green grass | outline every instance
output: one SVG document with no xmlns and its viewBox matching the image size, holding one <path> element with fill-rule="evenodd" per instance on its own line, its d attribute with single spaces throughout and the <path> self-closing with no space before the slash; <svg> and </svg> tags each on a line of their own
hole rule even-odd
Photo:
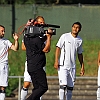
<svg viewBox="0 0 100 100">
<path fill-rule="evenodd" d="M 83 53 L 84 57 L 85 71 L 85 75 L 83 76 L 90 76 L 92 77 L 97 76 L 97 67 L 98 69 L 97 62 L 98 52 L 100 49 L 100 42 L 98 40 L 90 41 L 85 40 L 83 44 L 83 48 L 84 52 Z M 12 76 L 23 76 L 24 70 L 24 65 L 26 57 L 26 52 L 21 50 L 21 40 L 18 42 L 20 43 L 20 47 L 18 51 L 16 52 L 15 52 L 11 50 L 9 50 L 9 75 Z M 53 65 L 54 67 L 54 59 L 56 58 L 54 58 L 56 46 L 57 40 L 52 40 L 51 45 L 51 50 L 50 52 L 46 54 L 47 59 L 46 70 L 47 76 L 50 76 L 57 75 L 57 71 L 58 70 L 54 69 Z M 7 95 L 10 95 L 11 94 L 11 90 L 12 92 L 17 86 L 18 88 L 18 80 L 16 79 L 9 79 L 9 86 L 7 88 Z M 79 74 L 80 72 L 80 68 L 81 68 L 79 63 L 77 58 L 76 62 L 77 70 L 76 74 L 77 76 L 81 75 Z M 12 39 L 11 41 L 13 41 Z M 23 83 L 23 80 L 22 81 Z"/>
</svg>

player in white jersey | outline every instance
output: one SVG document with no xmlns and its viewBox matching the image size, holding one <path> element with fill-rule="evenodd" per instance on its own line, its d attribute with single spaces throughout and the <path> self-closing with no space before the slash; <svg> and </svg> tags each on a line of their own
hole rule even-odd
<svg viewBox="0 0 100 100">
<path fill-rule="evenodd" d="M 4 100 L 5 98 L 5 90 L 8 85 L 8 50 L 11 49 L 15 51 L 17 51 L 19 46 L 18 41 L 18 37 L 16 33 L 13 35 L 15 41 L 14 42 L 16 43 L 13 44 L 8 40 L 4 38 L 5 31 L 5 27 L 1 25 L 0 26 L 0 100 Z"/>
<path fill-rule="evenodd" d="M 78 35 L 78 34 L 81 30 L 81 26 L 82 27 L 80 23 L 79 22 L 75 22 L 72 26 L 72 31 L 68 33 L 63 34 L 60 38 L 56 46 L 55 59 L 54 67 L 57 69 L 58 69 L 59 85 L 60 85 L 59 92 L 59 100 L 64 100 L 65 97 L 66 99 L 67 100 L 71 100 L 72 96 L 72 91 L 74 86 L 76 70 L 76 63 L 75 65 L 76 58 L 76 54 L 78 54 L 78 58 L 81 66 L 81 71 L 80 73 L 83 77 L 84 73 L 84 66 L 82 50 L 82 40 Z"/>
<path fill-rule="evenodd" d="M 97 93 L 97 100 L 100 100 L 100 52 L 99 50 L 98 57 L 98 77 L 97 86 L 98 84 Z"/>
</svg>

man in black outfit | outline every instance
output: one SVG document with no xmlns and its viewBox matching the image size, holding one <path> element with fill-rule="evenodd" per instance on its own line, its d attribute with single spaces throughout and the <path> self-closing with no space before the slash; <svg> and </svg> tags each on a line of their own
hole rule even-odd
<svg viewBox="0 0 100 100">
<path fill-rule="evenodd" d="M 27 60 L 28 72 L 30 74 L 34 88 L 33 87 L 32 94 L 25 100 L 40 100 L 40 98 L 48 89 L 48 87 L 46 75 L 45 71 L 43 69 L 44 65 L 45 67 L 46 62 L 46 58 L 45 53 L 48 53 L 50 51 L 50 47 L 52 34 L 52 30 L 50 29 L 48 29 L 48 34 L 46 31 L 46 41 L 44 44 L 43 37 L 39 36 L 30 37 L 26 35 L 24 35 L 24 42 L 26 49 Z M 36 23 L 42 24 L 46 23 L 44 21 L 44 18 L 41 16 L 39 16 L 35 19 Z M 30 22 L 33 22 L 31 19 Z"/>
</svg>

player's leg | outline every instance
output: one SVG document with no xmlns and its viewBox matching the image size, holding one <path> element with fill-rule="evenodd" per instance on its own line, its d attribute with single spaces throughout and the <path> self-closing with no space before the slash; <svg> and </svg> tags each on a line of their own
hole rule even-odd
<svg viewBox="0 0 100 100">
<path fill-rule="evenodd" d="M 66 100 L 71 100 L 72 96 L 73 86 L 74 88 L 75 76 L 75 69 L 74 68 L 69 70 L 68 69 L 67 76 L 67 81 L 68 79 L 67 84 L 67 89 L 65 95 L 66 93 Z"/>
<path fill-rule="evenodd" d="M 28 89 L 30 85 L 31 81 L 31 78 L 28 72 L 27 71 L 27 60 L 25 63 L 25 68 L 24 77 L 24 81 L 23 88 L 21 90 L 21 100 L 25 100 L 28 93 Z"/>
<path fill-rule="evenodd" d="M 60 85 L 59 92 L 59 100 L 64 100 L 66 88 L 67 86 L 67 70 L 63 69 L 63 67 L 60 67 L 58 70 L 59 84 Z"/>
<path fill-rule="evenodd" d="M 5 98 L 5 90 L 8 85 L 8 65 L 1 65 L 0 68 L 0 100 L 4 100 Z"/>
<path fill-rule="evenodd" d="M 31 82 L 28 82 L 24 81 L 23 88 L 21 90 L 21 100 L 25 100 L 27 95 L 28 95 L 28 89 L 30 85 Z"/>
<path fill-rule="evenodd" d="M 67 100 L 71 100 L 72 96 L 72 93 L 73 87 L 68 87 L 68 85 L 65 93 L 66 99 Z"/>
<path fill-rule="evenodd" d="M 97 95 L 97 100 L 100 100 L 100 65 L 98 68 L 98 82 Z"/>
</svg>

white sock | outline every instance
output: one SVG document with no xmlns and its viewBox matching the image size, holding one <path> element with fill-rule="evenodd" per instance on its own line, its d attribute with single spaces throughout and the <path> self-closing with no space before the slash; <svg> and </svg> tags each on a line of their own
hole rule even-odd
<svg viewBox="0 0 100 100">
<path fill-rule="evenodd" d="M 40 100 L 42 100 L 42 96 L 41 95 Z"/>
<path fill-rule="evenodd" d="M 0 100 L 5 100 L 5 93 L 0 93 Z"/>
<path fill-rule="evenodd" d="M 64 100 L 64 90 L 63 89 L 59 89 L 59 98 L 60 100 Z"/>
<path fill-rule="evenodd" d="M 22 88 L 21 91 L 21 100 L 25 100 L 28 93 L 28 89 Z"/>
<path fill-rule="evenodd" d="M 100 87 L 98 87 L 97 92 L 97 100 L 100 100 Z"/>
</svg>

